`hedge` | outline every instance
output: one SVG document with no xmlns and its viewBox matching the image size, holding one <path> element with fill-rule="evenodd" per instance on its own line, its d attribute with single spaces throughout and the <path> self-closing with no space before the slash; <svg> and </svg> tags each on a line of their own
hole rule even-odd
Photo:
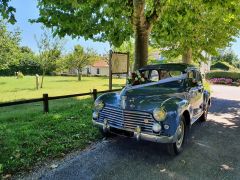
<svg viewBox="0 0 240 180">
<path fill-rule="evenodd" d="M 240 79 L 240 72 L 226 71 L 212 71 L 206 74 L 206 79 L 219 78 L 229 78 L 233 80 L 234 81 L 236 81 Z"/>
<path fill-rule="evenodd" d="M 218 70 L 216 69 L 221 70 L 232 70 L 237 69 L 228 63 L 226 62 L 217 62 L 211 66 L 211 70 Z"/>
</svg>

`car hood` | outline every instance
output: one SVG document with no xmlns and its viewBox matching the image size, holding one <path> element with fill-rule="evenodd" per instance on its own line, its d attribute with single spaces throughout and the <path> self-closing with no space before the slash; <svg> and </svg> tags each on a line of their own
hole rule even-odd
<svg viewBox="0 0 240 180">
<path fill-rule="evenodd" d="M 153 111 L 154 108 L 159 107 L 171 100 L 177 97 L 182 97 L 183 93 L 180 88 L 157 88 L 152 86 L 150 87 L 145 87 L 141 88 L 133 89 L 124 88 L 120 93 L 109 93 L 105 95 L 104 94 L 101 98 L 106 105 L 115 107 L 128 110 L 150 111 Z"/>
</svg>

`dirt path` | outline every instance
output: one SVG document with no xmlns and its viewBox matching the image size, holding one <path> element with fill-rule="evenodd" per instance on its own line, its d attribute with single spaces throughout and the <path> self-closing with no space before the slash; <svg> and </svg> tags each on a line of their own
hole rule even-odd
<svg viewBox="0 0 240 180">
<path fill-rule="evenodd" d="M 210 110 L 209 119 L 207 122 L 202 124 L 198 122 L 192 127 L 191 139 L 189 143 L 182 154 L 176 157 L 170 157 L 165 153 L 163 145 L 146 142 L 136 142 L 135 140 L 126 138 L 117 138 L 99 143 L 94 146 L 90 150 L 80 153 L 76 156 L 67 160 L 62 163 L 55 169 L 36 174 L 31 178 L 50 179 L 72 179 L 141 179 L 205 179 L 240 179 L 240 88 L 223 86 L 212 86 L 213 91 L 212 106 Z"/>
</svg>

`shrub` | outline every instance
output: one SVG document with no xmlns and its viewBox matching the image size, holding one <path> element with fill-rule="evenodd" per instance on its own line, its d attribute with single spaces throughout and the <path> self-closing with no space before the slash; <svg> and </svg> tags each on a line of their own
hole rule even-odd
<svg viewBox="0 0 240 180">
<path fill-rule="evenodd" d="M 240 80 L 240 72 L 226 71 L 212 71 L 206 74 L 206 79 L 220 78 L 224 78 L 231 79 L 234 81 L 236 81 Z"/>
<path fill-rule="evenodd" d="M 210 79 L 210 83 L 211 82 L 215 84 L 226 84 L 231 85 L 233 82 L 233 80 L 228 78 L 212 78 L 214 79 Z"/>
<path fill-rule="evenodd" d="M 226 62 L 217 62 L 211 66 L 211 70 L 218 70 L 216 69 L 221 70 L 226 70 L 226 71 L 230 70 L 234 70 L 236 68 L 234 67 L 228 63 Z"/>
</svg>

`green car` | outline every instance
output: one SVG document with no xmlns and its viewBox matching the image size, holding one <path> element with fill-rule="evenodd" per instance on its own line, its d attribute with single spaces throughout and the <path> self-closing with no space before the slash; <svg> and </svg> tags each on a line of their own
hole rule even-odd
<svg viewBox="0 0 240 180">
<path fill-rule="evenodd" d="M 144 67 L 133 73 L 128 80 L 128 84 L 121 92 L 115 93 L 107 93 L 102 95 L 97 98 L 94 104 L 93 119 L 93 123 L 100 127 L 101 132 L 105 135 L 112 133 L 120 135 L 125 135 L 136 138 L 138 140 L 144 140 L 159 143 L 166 143 L 169 154 L 178 154 L 182 151 L 187 138 L 188 133 L 191 128 L 191 125 L 199 119 L 206 122 L 209 107 L 211 103 L 210 94 L 203 86 L 202 76 L 198 69 L 192 65 L 182 64 L 160 64 L 156 65 L 149 65 Z"/>
</svg>

